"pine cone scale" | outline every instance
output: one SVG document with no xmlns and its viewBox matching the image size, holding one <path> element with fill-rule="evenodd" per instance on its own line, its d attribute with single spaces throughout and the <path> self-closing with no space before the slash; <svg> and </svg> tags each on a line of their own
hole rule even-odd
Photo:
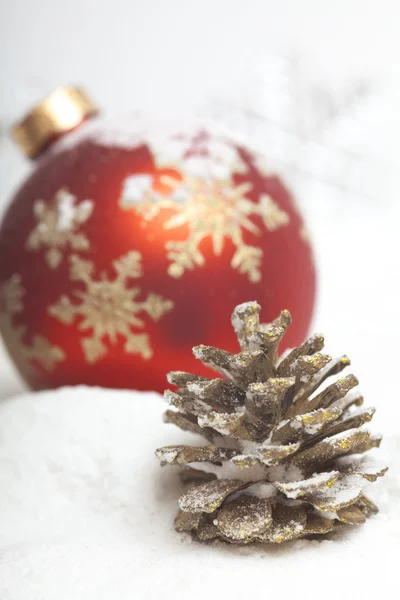
<svg viewBox="0 0 400 600">
<path fill-rule="evenodd" d="M 272 504 L 269 500 L 252 497 L 246 498 L 242 496 L 226 504 L 221 508 L 215 521 L 218 531 L 224 536 L 235 542 L 249 540 L 265 535 L 272 524 Z"/>
<path fill-rule="evenodd" d="M 238 451 L 230 449 L 213 446 L 204 446 L 196 447 L 179 445 L 181 446 L 169 446 L 156 450 L 156 456 L 160 459 L 162 463 L 169 464 L 179 464 L 184 465 L 192 463 L 203 462 L 220 463 L 229 459 L 231 459 L 238 454 Z"/>
<path fill-rule="evenodd" d="M 235 479 L 217 479 L 203 484 L 192 489 L 179 499 L 178 503 L 181 509 L 186 512 L 196 512 L 200 511 L 206 513 L 212 513 L 222 504 L 225 499 L 233 493 L 251 484 Z"/>
<path fill-rule="evenodd" d="M 299 415 L 288 421 L 275 430 L 272 436 L 271 441 L 275 443 L 287 443 L 291 440 L 304 442 L 311 438 L 315 438 L 316 435 L 325 430 L 331 422 L 339 418 L 342 412 L 339 408 L 332 408 L 328 409 L 318 409 L 310 413 Z"/>
<path fill-rule="evenodd" d="M 307 471 L 311 467 L 323 465 L 325 463 L 345 454 L 352 453 L 359 453 L 369 439 L 371 435 L 369 431 L 364 431 L 356 429 L 351 429 L 327 438 L 325 438 L 314 445 L 304 450 L 293 457 L 293 464 Z"/>
</svg>

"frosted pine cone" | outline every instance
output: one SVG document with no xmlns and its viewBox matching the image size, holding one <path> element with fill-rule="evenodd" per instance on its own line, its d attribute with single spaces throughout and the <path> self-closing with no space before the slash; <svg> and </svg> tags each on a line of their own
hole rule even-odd
<svg viewBox="0 0 400 600">
<path fill-rule="evenodd" d="M 193 349 L 195 356 L 226 378 L 210 379 L 181 372 L 169 373 L 169 382 L 179 387 L 176 392 L 166 390 L 165 398 L 176 410 L 166 411 L 165 420 L 185 430 L 200 434 L 210 442 L 205 446 L 169 446 L 158 449 L 156 453 L 162 463 L 186 466 L 181 475 L 184 481 L 197 484 L 179 499 L 180 510 L 175 521 L 177 531 L 191 531 L 201 540 L 219 538 L 232 543 L 267 542 L 277 543 L 301 537 L 328 533 L 341 524 L 358 525 L 378 510 L 362 493 L 364 486 L 382 476 L 387 469 L 375 466 L 361 454 L 380 445 L 381 438 L 360 427 L 372 419 L 374 409 L 353 409 L 363 403 L 362 397 L 349 391 L 359 383 L 354 375 L 348 375 L 329 385 L 323 385 L 327 378 L 340 372 L 351 363 L 346 356 L 336 360 L 321 352 L 324 344 L 323 336 L 315 335 L 280 361 L 276 360 L 278 345 L 291 321 L 290 313 L 285 311 L 270 325 L 259 324 L 259 306 L 255 301 L 236 306 L 231 320 L 242 350 L 236 355 L 223 350 L 201 345 Z"/>
</svg>

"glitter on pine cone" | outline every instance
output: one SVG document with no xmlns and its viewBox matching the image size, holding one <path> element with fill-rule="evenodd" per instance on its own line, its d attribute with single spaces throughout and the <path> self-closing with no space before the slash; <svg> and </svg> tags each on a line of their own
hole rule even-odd
<svg viewBox="0 0 400 600">
<path fill-rule="evenodd" d="M 180 509 L 175 521 L 176 531 L 191 531 L 200 540 L 220 539 L 230 543 L 243 544 L 252 542 L 279 543 L 294 539 L 326 534 L 343 525 L 358 525 L 377 512 L 377 507 L 363 495 L 363 488 L 383 475 L 388 468 L 374 465 L 372 460 L 361 454 L 380 445 L 381 437 L 373 435 L 362 426 L 373 418 L 374 409 L 353 409 L 364 402 L 360 395 L 349 391 L 359 383 L 354 375 L 348 375 L 329 385 L 323 385 L 330 376 L 339 374 L 350 362 L 346 355 L 336 360 L 323 353 L 324 337 L 316 335 L 278 361 L 278 345 L 291 321 L 290 313 L 286 310 L 270 324 L 259 324 L 260 307 L 255 301 L 238 305 L 232 314 L 232 323 L 241 347 L 240 353 L 232 354 L 224 350 L 202 345 L 192 349 L 195 356 L 225 378 L 210 379 L 182 372 L 171 372 L 168 378 L 170 383 L 178 386 L 177 392 L 165 391 L 165 399 L 175 410 L 166 411 L 165 421 L 207 438 L 209 446 L 169 446 L 158 449 L 156 454 L 163 464 L 185 466 L 180 478 L 193 486 L 179 500 Z"/>
</svg>

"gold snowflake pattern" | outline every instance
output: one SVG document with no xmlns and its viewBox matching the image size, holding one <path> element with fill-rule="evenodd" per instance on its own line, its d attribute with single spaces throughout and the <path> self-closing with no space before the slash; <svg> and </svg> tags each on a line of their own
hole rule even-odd
<svg viewBox="0 0 400 600">
<path fill-rule="evenodd" d="M 116 276 L 112 281 L 104 271 L 97 280 L 93 277 L 95 268 L 91 261 L 85 260 L 76 255 L 70 256 L 70 280 L 84 284 L 84 291 L 75 289 L 72 296 L 79 301 L 77 305 L 65 295 L 61 296 L 56 304 L 49 308 L 49 313 L 68 326 L 73 323 L 77 317 L 81 318 L 77 328 L 82 331 L 91 331 L 91 336 L 82 339 L 81 343 L 86 360 L 92 364 L 107 354 L 107 347 L 104 342 L 106 337 L 114 345 L 119 335 L 125 339 L 125 352 L 141 355 L 145 359 L 151 358 L 153 354 L 148 333 L 136 333 L 131 328 L 143 328 L 146 324 L 138 315 L 143 312 L 156 322 L 173 307 L 173 302 L 151 292 L 144 301 L 138 300 L 142 290 L 138 287 L 128 288 L 128 280 L 142 277 L 141 252 L 131 251 L 112 263 Z"/>
<path fill-rule="evenodd" d="M 81 225 L 87 221 L 93 212 L 94 204 L 92 200 L 84 200 L 76 205 L 76 197 L 63 188 L 56 192 L 53 202 L 49 205 L 42 200 L 37 200 L 34 204 L 33 210 L 37 223 L 35 227 L 29 235 L 26 242 L 26 248 L 31 251 L 37 251 L 42 247 L 47 247 L 45 254 L 45 259 L 50 269 L 56 269 L 62 261 L 64 249 L 68 246 L 75 251 L 85 251 L 89 249 L 89 242 L 84 233 L 77 231 Z"/>
<path fill-rule="evenodd" d="M 153 190 L 151 176 L 139 175 L 135 192 L 135 176 L 131 176 L 129 185 L 125 185 L 120 205 L 126 209 L 133 207 L 149 222 L 164 209 L 173 209 L 176 213 L 163 224 L 165 230 L 175 229 L 185 225 L 190 229 L 187 238 L 182 241 L 169 240 L 166 244 L 170 264 L 168 270 L 170 275 L 177 278 L 181 277 L 185 271 L 204 264 L 205 260 L 200 248 L 201 242 L 207 238 L 211 238 L 214 254 L 221 255 L 225 239 L 230 239 L 236 249 L 231 261 L 231 266 L 254 283 L 261 280 L 260 268 L 263 254 L 262 248 L 244 243 L 243 231 L 247 231 L 257 236 L 261 234 L 260 228 L 248 217 L 255 216 L 261 217 L 268 231 L 273 231 L 289 223 L 289 215 L 284 211 L 266 194 L 262 195 L 257 204 L 247 197 L 253 186 L 248 182 L 235 185 L 231 178 L 219 179 L 187 175 L 181 180 L 168 175 L 161 176 L 161 183 L 171 189 L 170 195 L 164 197 Z M 129 195 L 129 190 L 133 190 L 133 194 Z M 141 198 L 138 202 L 139 189 Z"/>
<path fill-rule="evenodd" d="M 19 370 L 24 377 L 28 378 L 31 373 L 33 368 L 32 361 L 36 362 L 47 371 L 52 371 L 57 363 L 65 359 L 65 352 L 59 347 L 51 344 L 47 339 L 40 335 L 33 335 L 30 346 L 24 342 L 27 329 L 25 325 L 14 325 L 14 317 L 23 313 L 24 307 L 23 298 L 25 291 L 22 284 L 20 275 L 15 274 L 2 285 L 0 293 L 2 302 L 2 309 L 0 313 L 0 327 L 6 347 L 16 364 Z"/>
</svg>

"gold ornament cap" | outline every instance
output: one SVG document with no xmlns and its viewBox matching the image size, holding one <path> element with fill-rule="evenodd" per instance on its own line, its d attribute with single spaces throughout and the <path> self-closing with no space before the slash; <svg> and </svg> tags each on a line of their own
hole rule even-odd
<svg viewBox="0 0 400 600">
<path fill-rule="evenodd" d="M 57 87 L 50 95 L 37 105 L 19 122 L 12 128 L 11 133 L 13 138 L 23 151 L 25 155 L 32 159 L 36 157 L 52 143 L 57 138 L 78 126 L 88 118 L 96 115 L 100 112 L 98 108 L 83 89 L 79 87 Z"/>
</svg>

